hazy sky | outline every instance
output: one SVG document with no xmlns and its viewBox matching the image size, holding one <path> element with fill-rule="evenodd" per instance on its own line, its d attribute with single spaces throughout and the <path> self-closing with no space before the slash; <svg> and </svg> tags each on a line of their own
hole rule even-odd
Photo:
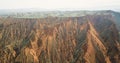
<svg viewBox="0 0 120 63">
<path fill-rule="evenodd" d="M 27 8 L 33 8 L 48 9 L 73 9 L 88 10 L 93 10 L 96 9 L 94 10 L 99 9 L 97 10 L 105 9 L 109 9 L 120 10 L 120 0 L 0 0 L 0 9 L 12 9 Z"/>
</svg>

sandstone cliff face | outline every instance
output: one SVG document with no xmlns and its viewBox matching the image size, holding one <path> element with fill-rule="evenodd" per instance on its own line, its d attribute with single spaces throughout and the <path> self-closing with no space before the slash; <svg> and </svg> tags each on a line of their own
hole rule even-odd
<svg viewBox="0 0 120 63">
<path fill-rule="evenodd" d="M 46 18 L 35 19 L 11 18 L 6 18 L 8 19 L 2 18 L 0 19 L 1 23 L 0 24 L 0 63 L 119 63 L 120 61 L 120 48 L 118 31 L 115 24 L 114 23 L 114 19 L 112 16 L 108 15 L 90 15 L 92 16 L 74 17 L 65 17 L 59 18 L 61 17 L 52 18 L 54 17 Z"/>
</svg>

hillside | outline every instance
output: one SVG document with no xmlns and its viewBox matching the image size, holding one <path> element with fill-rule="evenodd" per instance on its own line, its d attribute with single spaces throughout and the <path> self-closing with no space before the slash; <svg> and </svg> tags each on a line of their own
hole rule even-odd
<svg viewBox="0 0 120 63">
<path fill-rule="evenodd" d="M 120 63 L 120 50 L 119 31 L 119 25 L 120 27 L 119 23 L 118 25 L 119 19 L 117 19 L 119 15 L 119 13 L 116 14 L 111 11 L 101 11 L 101 13 L 97 12 L 99 14 L 91 14 L 80 16 L 59 17 L 55 17 L 51 16 L 52 17 L 36 18 L 24 18 L 6 17 L 8 18 L 2 17 L 0 19 L 0 63 Z M 113 14 L 115 15 L 117 16 L 113 16 Z"/>
</svg>

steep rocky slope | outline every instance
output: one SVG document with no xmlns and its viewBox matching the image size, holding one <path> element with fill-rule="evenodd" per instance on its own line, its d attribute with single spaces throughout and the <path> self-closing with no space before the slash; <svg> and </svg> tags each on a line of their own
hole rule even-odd
<svg viewBox="0 0 120 63">
<path fill-rule="evenodd" d="M 0 63 L 120 63 L 120 48 L 119 37 L 119 33 L 114 23 L 115 18 L 113 16 L 109 15 L 87 15 L 89 16 L 77 17 L 52 17 L 36 19 L 24 18 L 0 18 Z"/>
</svg>

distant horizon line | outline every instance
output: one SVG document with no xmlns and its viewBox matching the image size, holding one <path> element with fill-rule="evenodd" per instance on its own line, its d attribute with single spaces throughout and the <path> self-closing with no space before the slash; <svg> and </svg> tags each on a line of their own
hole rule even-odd
<svg viewBox="0 0 120 63">
<path fill-rule="evenodd" d="M 77 8 L 79 9 L 75 8 L 59 8 L 53 9 L 41 8 L 10 8 L 12 9 L 8 8 L 9 9 L 5 8 L 7 9 L 0 9 L 1 10 L 26 10 L 30 11 L 28 10 L 35 11 L 105 11 L 109 10 L 113 11 L 120 12 L 120 9 L 114 10 L 116 9 L 81 9 Z"/>
</svg>

